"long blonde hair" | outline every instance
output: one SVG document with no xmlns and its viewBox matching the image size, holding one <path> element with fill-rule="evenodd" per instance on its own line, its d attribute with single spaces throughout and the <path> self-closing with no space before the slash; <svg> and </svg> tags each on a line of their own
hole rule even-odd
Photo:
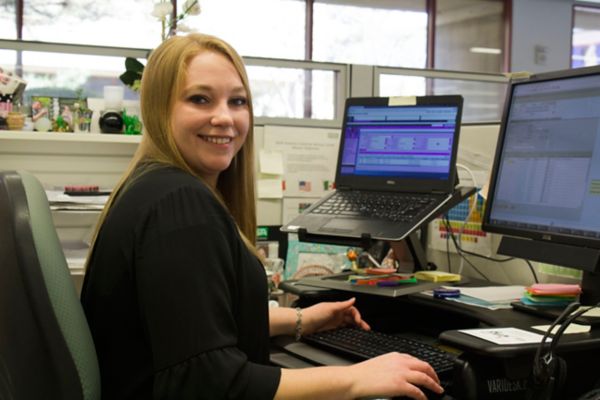
<svg viewBox="0 0 600 400">
<path fill-rule="evenodd" d="M 129 186 L 132 176 L 141 163 L 153 162 L 177 167 L 203 180 L 185 161 L 178 149 L 173 138 L 171 123 L 172 110 L 176 99 L 185 86 L 188 65 L 195 56 L 204 51 L 212 51 L 222 55 L 232 62 L 240 77 L 247 95 L 250 119 L 249 130 L 244 144 L 233 159 L 229 167 L 220 174 L 214 194 L 230 212 L 248 248 L 254 252 L 254 245 L 256 238 L 256 215 L 254 177 L 254 154 L 253 111 L 250 87 L 243 61 L 237 52 L 226 42 L 216 37 L 204 34 L 190 34 L 185 36 L 175 36 L 165 41 L 152 52 L 144 69 L 140 93 L 140 102 L 144 133 L 140 144 L 126 171 L 114 189 L 101 215 L 95 230 L 91 247 L 92 252 L 100 228 L 117 196 Z"/>
</svg>

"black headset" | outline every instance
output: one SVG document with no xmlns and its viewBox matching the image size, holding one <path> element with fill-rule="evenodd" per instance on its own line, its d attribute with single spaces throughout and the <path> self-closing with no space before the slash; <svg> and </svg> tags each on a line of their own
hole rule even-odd
<svg viewBox="0 0 600 400">
<path fill-rule="evenodd" d="M 563 398 L 562 393 L 567 374 L 567 367 L 566 362 L 555 354 L 555 350 L 558 343 L 564 332 L 575 319 L 587 312 L 591 309 L 597 307 L 600 303 L 595 305 L 578 309 L 581 305 L 577 302 L 573 302 L 568 305 L 545 333 L 540 344 L 537 349 L 533 363 L 532 382 L 528 398 L 532 400 L 543 399 L 543 400 Z M 558 324 L 560 324 L 549 346 L 546 345 L 546 341 Z M 546 353 L 542 356 L 542 350 L 547 347 Z"/>
</svg>

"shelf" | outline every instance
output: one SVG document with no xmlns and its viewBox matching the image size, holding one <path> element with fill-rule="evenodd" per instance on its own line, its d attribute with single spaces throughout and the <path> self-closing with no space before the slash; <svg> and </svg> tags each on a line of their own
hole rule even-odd
<svg viewBox="0 0 600 400">
<path fill-rule="evenodd" d="M 21 131 L 0 131 L 0 140 L 4 139 L 32 141 L 73 142 L 98 143 L 140 143 L 141 139 L 141 135 L 110 134 L 92 133 L 44 132 Z"/>
</svg>

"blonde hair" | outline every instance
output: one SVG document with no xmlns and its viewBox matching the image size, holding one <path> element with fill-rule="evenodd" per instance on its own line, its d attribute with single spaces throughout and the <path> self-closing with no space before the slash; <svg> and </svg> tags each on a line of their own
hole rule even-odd
<svg viewBox="0 0 600 400">
<path fill-rule="evenodd" d="M 249 130 L 244 144 L 233 159 L 229 167 L 219 175 L 216 187 L 213 191 L 218 200 L 229 210 L 248 248 L 255 253 L 256 227 L 256 217 L 254 175 L 254 153 L 253 112 L 250 88 L 244 64 L 238 53 L 226 42 L 214 36 L 196 33 L 183 36 L 175 36 L 165 41 L 152 52 L 144 69 L 140 92 L 140 102 L 144 133 L 140 144 L 126 171 L 114 189 L 98 221 L 91 246 L 92 251 L 100 228 L 118 195 L 127 189 L 140 163 L 152 162 L 177 167 L 204 181 L 185 161 L 178 149 L 173 137 L 171 118 L 174 101 L 184 88 L 188 66 L 194 57 L 205 50 L 221 54 L 231 61 L 239 75 L 247 95 L 250 119 Z"/>
</svg>

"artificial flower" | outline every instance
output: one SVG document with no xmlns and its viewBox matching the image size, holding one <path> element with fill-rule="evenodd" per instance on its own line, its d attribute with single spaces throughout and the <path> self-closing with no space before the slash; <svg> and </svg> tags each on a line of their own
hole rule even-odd
<svg viewBox="0 0 600 400">
<path fill-rule="evenodd" d="M 164 19 L 172 13 L 173 9 L 173 4 L 170 2 L 160 2 L 155 4 L 152 12 L 151 15 L 159 19 L 160 20 Z"/>
<path fill-rule="evenodd" d="M 177 26 L 177 31 L 180 32 L 186 33 L 191 32 L 195 32 L 195 29 L 190 27 L 187 25 L 183 23 L 179 23 Z"/>
<path fill-rule="evenodd" d="M 199 15 L 201 12 L 200 4 L 199 4 L 198 0 L 186 0 L 183 7 L 184 13 L 188 15 Z"/>
<path fill-rule="evenodd" d="M 173 16 L 174 6 L 172 0 L 162 0 L 154 4 L 151 15 L 157 18 L 161 24 L 161 38 L 163 41 L 179 32 L 193 32 L 196 30 L 180 21 L 190 15 L 199 15 L 201 11 L 200 5 L 198 0 L 187 0 L 183 3 L 182 10 L 176 17 Z M 141 83 L 141 79 L 144 69 L 144 65 L 135 58 L 127 57 L 125 61 L 126 72 L 120 75 L 120 80 L 134 91 L 138 91 Z"/>
</svg>

